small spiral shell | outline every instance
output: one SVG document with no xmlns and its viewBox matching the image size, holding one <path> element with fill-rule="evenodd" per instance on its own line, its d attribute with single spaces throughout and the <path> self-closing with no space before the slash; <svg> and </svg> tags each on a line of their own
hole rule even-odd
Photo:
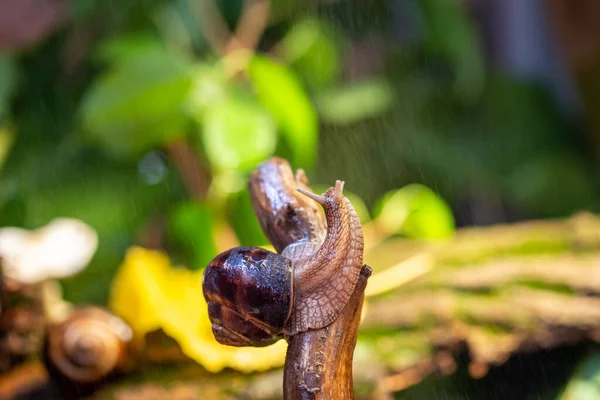
<svg viewBox="0 0 600 400">
<path fill-rule="evenodd" d="M 130 346 L 133 335 L 131 329 L 124 321 L 107 311 L 96 307 L 85 307 L 76 310 L 64 321 L 50 328 L 47 333 L 44 353 L 45 362 L 52 376 L 78 384 L 90 384 L 101 381 L 119 371 L 125 365 L 130 354 Z"/>
</svg>

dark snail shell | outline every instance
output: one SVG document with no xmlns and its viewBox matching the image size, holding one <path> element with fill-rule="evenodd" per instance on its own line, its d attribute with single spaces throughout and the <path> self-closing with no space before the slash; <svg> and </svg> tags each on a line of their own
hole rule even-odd
<svg viewBox="0 0 600 400">
<path fill-rule="evenodd" d="M 215 337 L 219 343 L 234 346 L 265 346 L 273 343 L 280 339 L 283 328 L 289 317 L 293 303 L 293 284 L 294 274 L 291 260 L 261 248 L 237 247 L 221 253 L 210 262 L 204 273 L 203 292 L 208 305 L 209 315 Z"/>
<path fill-rule="evenodd" d="M 132 332 L 130 327 L 122 320 L 106 310 L 95 307 L 83 307 L 75 310 L 65 321 L 48 328 L 45 339 L 43 354 L 43 360 L 52 379 L 63 389 L 80 393 L 91 391 L 103 382 L 128 368 L 131 364 L 131 348 Z"/>
</svg>

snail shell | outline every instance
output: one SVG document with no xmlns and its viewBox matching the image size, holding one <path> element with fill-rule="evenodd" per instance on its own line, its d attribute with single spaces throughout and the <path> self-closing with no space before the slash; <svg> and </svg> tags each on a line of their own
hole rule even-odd
<svg viewBox="0 0 600 400">
<path fill-rule="evenodd" d="M 261 248 L 239 247 L 222 253 L 213 259 L 206 270 L 203 283 L 203 291 L 208 304 L 209 315 L 211 319 L 214 335 L 220 343 L 233 346 L 265 346 L 273 343 L 279 339 L 284 325 L 291 311 L 293 300 L 293 266 L 290 260 Z"/>
<path fill-rule="evenodd" d="M 95 307 L 84 307 L 75 310 L 66 320 L 49 328 L 46 335 L 43 356 L 44 361 L 51 376 L 62 383 L 68 382 L 74 385 L 86 385 L 98 383 L 128 368 L 131 352 L 132 330 L 123 320 L 103 309 Z"/>
</svg>

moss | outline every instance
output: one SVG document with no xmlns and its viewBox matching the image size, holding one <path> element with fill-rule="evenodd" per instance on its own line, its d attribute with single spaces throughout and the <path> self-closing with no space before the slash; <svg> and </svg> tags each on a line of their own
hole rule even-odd
<svg viewBox="0 0 600 400">
<path fill-rule="evenodd" d="M 538 280 L 525 280 L 521 281 L 518 281 L 513 284 L 516 286 L 524 286 L 528 288 L 549 291 L 564 294 L 573 295 L 576 293 L 572 288 L 565 284 L 546 282 Z"/>
</svg>

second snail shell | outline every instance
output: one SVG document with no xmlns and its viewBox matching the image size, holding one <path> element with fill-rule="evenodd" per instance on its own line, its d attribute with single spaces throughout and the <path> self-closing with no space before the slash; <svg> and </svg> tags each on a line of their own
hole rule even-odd
<svg viewBox="0 0 600 400">
<path fill-rule="evenodd" d="M 133 334 L 130 327 L 121 319 L 107 311 L 96 307 L 86 307 L 76 310 L 64 321 L 48 330 L 45 346 L 45 361 L 51 374 L 58 374 L 62 377 L 76 383 L 85 384 L 99 381 L 117 371 L 127 358 Z"/>
</svg>

